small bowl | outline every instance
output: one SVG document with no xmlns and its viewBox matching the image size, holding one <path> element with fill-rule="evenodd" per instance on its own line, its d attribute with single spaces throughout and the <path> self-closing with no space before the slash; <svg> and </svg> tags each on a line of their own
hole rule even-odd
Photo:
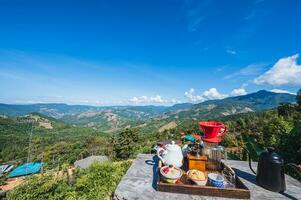
<svg viewBox="0 0 301 200">
<path fill-rule="evenodd" d="M 190 176 L 190 174 L 192 170 L 189 170 L 187 173 L 188 178 L 198 185 L 206 185 L 207 181 L 206 177 L 205 179 L 195 179 Z"/>
<path fill-rule="evenodd" d="M 183 173 L 181 169 L 176 167 L 173 167 L 173 169 L 178 171 L 179 172 L 175 175 L 169 174 L 171 173 L 165 174 L 163 171 L 164 169 L 170 167 L 168 166 L 163 166 L 165 167 L 161 167 L 160 172 L 163 177 L 164 177 L 164 181 L 168 183 L 176 183 L 176 182 L 180 177 L 181 179 L 181 177 Z"/>
<path fill-rule="evenodd" d="M 213 173 L 209 173 L 208 176 L 208 182 L 210 186 L 217 187 L 224 187 L 224 177 L 218 174 Z"/>
</svg>

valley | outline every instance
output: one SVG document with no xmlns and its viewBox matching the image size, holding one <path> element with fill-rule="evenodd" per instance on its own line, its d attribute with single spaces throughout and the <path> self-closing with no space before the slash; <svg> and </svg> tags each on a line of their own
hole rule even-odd
<svg viewBox="0 0 301 200">
<path fill-rule="evenodd" d="M 277 107 L 281 102 L 294 103 L 297 96 L 291 94 L 277 93 L 261 90 L 261 91 L 243 96 L 231 97 L 219 100 L 211 100 L 196 104 L 186 103 L 169 106 L 115 106 L 99 107 L 78 105 L 54 104 L 13 105 L 0 104 L 0 114 L 10 116 L 23 116 L 35 112 L 60 120 L 75 127 L 87 127 L 107 133 L 116 133 L 126 128 L 140 128 L 142 132 L 154 132 L 160 129 L 161 131 L 167 127 L 175 128 L 177 125 L 190 120 L 206 120 L 236 114 L 262 111 Z"/>
</svg>

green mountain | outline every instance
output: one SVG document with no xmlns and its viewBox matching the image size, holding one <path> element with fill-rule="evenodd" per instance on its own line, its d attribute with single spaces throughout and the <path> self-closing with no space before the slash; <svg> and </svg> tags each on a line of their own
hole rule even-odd
<svg viewBox="0 0 301 200">
<path fill-rule="evenodd" d="M 105 148 L 106 136 L 105 134 L 91 128 L 79 127 L 74 127 L 59 120 L 36 113 L 32 113 L 25 116 L 20 117 L 0 116 L 0 163 L 10 163 L 17 164 L 25 162 L 29 159 L 30 161 L 35 160 L 42 160 L 46 162 L 48 167 L 53 167 L 58 164 L 66 161 L 71 162 L 82 157 L 90 154 L 103 153 Z M 29 140 L 31 131 L 32 133 L 31 148 L 29 152 Z"/>
<path fill-rule="evenodd" d="M 69 115 L 77 113 L 85 112 L 90 111 L 100 110 L 101 108 L 97 107 L 82 105 L 70 105 L 59 103 L 50 103 L 48 104 L 38 104 L 20 105 L 0 104 L 0 114 L 4 115 L 13 116 L 22 116 L 33 112 L 37 112 L 42 114 L 56 118 L 60 118 L 64 116 L 65 115 Z"/>
<path fill-rule="evenodd" d="M 151 132 L 159 130 L 163 131 L 167 129 L 176 127 L 184 122 L 190 121 L 205 120 L 238 114 L 245 113 L 256 112 L 266 110 L 277 107 L 282 102 L 292 103 L 296 103 L 296 96 L 291 94 L 277 93 L 262 90 L 255 93 L 248 94 L 243 96 L 231 97 L 219 100 L 211 100 L 190 106 L 185 109 L 181 109 L 171 112 L 165 113 L 161 115 L 144 122 L 144 125 L 141 129 L 142 132 Z"/>
<path fill-rule="evenodd" d="M 173 107 L 161 106 L 151 106 L 153 105 L 145 106 L 106 106 L 100 107 L 81 105 L 53 104 L 51 103 L 49 104 L 40 104 L 22 105 L 18 105 L 0 104 L 0 115 L 11 116 L 24 116 L 31 113 L 38 113 L 58 119 L 61 119 L 67 123 L 72 124 L 77 126 L 92 127 L 99 130 L 110 132 L 114 132 L 123 128 L 129 126 L 136 124 L 168 111 L 168 109 Z"/>
<path fill-rule="evenodd" d="M 280 93 L 275 93 L 263 90 L 254 93 L 248 94 L 243 96 L 231 97 L 219 100 L 212 100 L 197 104 L 193 105 L 190 109 L 175 113 L 175 115 L 181 117 L 204 118 L 215 118 L 223 116 L 226 116 L 239 113 L 243 113 L 260 111 L 269 109 L 277 107 L 280 103 L 284 102 L 293 103 L 297 100 L 295 95 Z"/>
<path fill-rule="evenodd" d="M 91 111 L 73 114 L 71 115 L 67 115 L 61 118 L 61 119 L 67 123 L 72 124 L 77 126 L 92 127 L 92 128 L 107 132 L 115 132 L 127 128 L 134 126 L 161 114 L 165 112 L 168 107 L 160 106 L 117 106 L 113 107 L 107 107 L 97 111 Z"/>
<path fill-rule="evenodd" d="M 203 110 L 204 109 L 211 112 L 203 113 L 209 117 L 216 117 L 229 115 L 239 113 L 253 112 L 265 110 L 277 107 L 280 103 L 284 102 L 291 103 L 296 103 L 296 96 L 291 94 L 283 93 L 275 93 L 264 90 L 257 91 L 258 92 L 236 97 L 231 97 L 220 100 L 216 100 L 208 101 L 195 105 L 192 109 L 193 110 L 199 109 Z"/>
<path fill-rule="evenodd" d="M 174 112 L 180 110 L 187 109 L 191 108 L 194 104 L 190 103 L 178 103 L 180 104 L 176 104 L 170 107 L 165 111 L 170 112 Z"/>
<path fill-rule="evenodd" d="M 214 118 L 242 113 L 255 112 L 277 107 L 282 102 L 294 103 L 296 98 L 295 95 L 281 93 L 275 93 L 262 90 L 255 93 L 235 97 L 231 97 L 219 100 L 211 100 L 197 104 L 186 103 L 178 104 L 169 107 L 165 106 L 110 106 L 100 107 L 80 105 L 54 104 L 11 105 L 0 104 L 0 114 L 12 116 L 22 116 L 34 112 L 40 113 L 63 121 L 70 124 L 77 126 L 89 127 L 110 133 L 119 131 L 125 128 L 136 127 L 144 129 L 163 130 L 174 127 L 183 121 L 190 120 L 194 120 Z"/>
<path fill-rule="evenodd" d="M 61 103 L 34 104 L 22 105 L 16 105 L 6 104 L 0 103 L 0 115 L 17 116 L 22 116 L 34 112 L 40 113 L 49 116 L 56 118 L 61 118 L 67 115 L 74 115 L 79 114 L 85 112 L 94 112 L 107 110 L 116 111 L 128 111 L 140 113 L 146 116 L 148 115 L 152 116 L 166 111 L 170 107 L 164 106 L 151 106 L 153 105 L 145 106 L 104 106 L 100 107 L 83 105 L 69 105 Z"/>
</svg>

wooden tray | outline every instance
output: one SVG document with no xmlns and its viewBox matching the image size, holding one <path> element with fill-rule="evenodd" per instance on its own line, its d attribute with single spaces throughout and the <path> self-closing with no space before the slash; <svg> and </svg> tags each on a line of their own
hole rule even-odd
<svg viewBox="0 0 301 200">
<path fill-rule="evenodd" d="M 246 199 L 250 199 L 250 191 L 236 175 L 235 178 L 235 187 L 229 188 L 220 188 L 208 186 L 207 185 L 203 186 L 194 184 L 191 180 L 189 180 L 185 172 L 183 175 L 180 180 L 175 184 L 162 182 L 162 178 L 160 173 L 160 169 L 162 165 L 162 161 L 159 161 L 158 169 L 157 174 L 158 174 L 157 189 L 158 191 L 174 193 L 181 193 L 194 195 L 209 196 L 219 197 L 232 198 Z M 232 168 L 223 163 L 222 164 L 222 169 L 228 170 L 233 172 Z M 184 173 L 186 170 L 187 172 L 185 162 L 183 168 L 182 166 Z M 220 173 L 218 174 L 222 173 L 217 171 L 214 173 Z M 208 173 L 210 172 L 205 172 Z"/>
</svg>

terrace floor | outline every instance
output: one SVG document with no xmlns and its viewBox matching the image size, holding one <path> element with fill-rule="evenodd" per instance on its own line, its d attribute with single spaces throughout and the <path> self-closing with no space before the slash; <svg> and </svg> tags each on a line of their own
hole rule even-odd
<svg viewBox="0 0 301 200">
<path fill-rule="evenodd" d="M 119 184 L 115 192 L 114 197 L 117 200 L 169 200 L 173 200 L 178 199 L 185 200 L 222 199 L 228 199 L 226 198 L 222 198 L 203 196 L 180 194 L 161 192 L 156 191 L 156 176 L 157 178 L 156 171 L 157 164 L 154 160 L 154 155 L 150 154 L 139 154 Z M 242 161 L 226 160 L 225 163 L 233 168 L 242 181 L 249 189 L 251 193 L 251 199 L 269 199 L 273 200 L 284 199 L 301 199 L 301 183 L 289 176 L 286 176 L 286 192 L 283 194 L 271 192 L 261 187 L 256 184 L 256 178 L 249 168 L 248 162 Z M 256 169 L 257 163 L 253 162 L 253 168 Z"/>
</svg>

